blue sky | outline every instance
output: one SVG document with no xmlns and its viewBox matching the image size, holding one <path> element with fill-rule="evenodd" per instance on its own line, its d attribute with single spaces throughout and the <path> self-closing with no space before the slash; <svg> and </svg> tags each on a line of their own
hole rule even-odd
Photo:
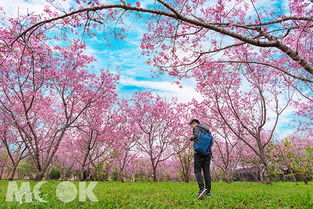
<svg viewBox="0 0 313 209">
<path fill-rule="evenodd" d="M 110 41 L 110 46 L 108 46 L 107 42 L 104 38 L 104 33 L 100 31 L 95 37 L 89 37 L 85 36 L 84 39 L 87 43 L 87 53 L 94 56 L 97 60 L 94 65 L 97 68 L 102 68 L 114 70 L 117 69 L 120 71 L 121 78 L 118 90 L 119 96 L 128 97 L 133 92 L 137 90 L 150 90 L 163 96 L 170 97 L 174 96 L 183 102 L 191 101 L 192 98 L 201 99 L 201 95 L 194 90 L 195 82 L 191 80 L 182 80 L 183 88 L 179 88 L 176 84 L 173 83 L 174 79 L 166 75 L 161 77 L 152 78 L 151 67 L 146 64 L 145 61 L 148 57 L 141 56 L 140 42 L 142 35 L 146 32 L 144 24 L 142 20 L 136 20 L 129 30 L 125 33 L 126 37 L 124 40 L 116 40 L 112 38 Z M 26 14 L 34 11 L 38 13 L 43 11 L 46 0 L 0 0 L 0 6 L 5 8 L 6 16 L 15 17 L 19 14 Z M 140 0 L 142 6 L 152 6 L 155 0 Z M 69 7 L 73 1 L 69 0 L 64 2 L 60 1 L 65 7 Z M 132 16 L 126 20 L 130 22 L 134 20 L 134 16 Z"/>
<path fill-rule="evenodd" d="M 192 98 L 201 99 L 201 95 L 194 90 L 195 82 L 191 80 L 183 80 L 183 88 L 179 88 L 176 84 L 172 83 L 176 80 L 168 75 L 163 75 L 160 77 L 152 77 L 151 66 L 146 64 L 147 57 L 141 55 L 140 43 L 142 36 L 146 31 L 144 21 L 136 19 L 125 35 L 125 39 L 121 40 L 111 39 L 108 44 L 107 40 L 102 36 L 107 35 L 99 33 L 94 37 L 85 37 L 87 44 L 87 52 L 96 57 L 98 66 L 102 66 L 103 68 L 114 69 L 112 70 L 118 69 L 121 75 L 121 79 L 119 87 L 119 95 L 129 96 L 133 91 L 142 90 L 150 90 L 169 97 L 174 96 L 178 97 L 182 102 L 190 101 Z M 134 17 L 130 17 L 128 21 L 133 21 Z"/>
<path fill-rule="evenodd" d="M 183 88 L 179 88 L 176 84 L 173 84 L 174 78 L 164 75 L 153 79 L 151 71 L 151 67 L 145 63 L 147 57 L 141 56 L 140 42 L 143 34 L 146 32 L 145 25 L 142 20 L 136 20 L 128 31 L 124 40 L 110 39 L 110 46 L 103 37 L 103 32 L 99 32 L 95 37 L 86 37 L 84 38 L 87 44 L 87 53 L 96 57 L 97 61 L 93 64 L 97 68 L 101 68 L 114 70 L 118 69 L 120 73 L 121 77 L 120 83 L 118 87 L 118 94 L 121 96 L 126 97 L 130 96 L 132 92 L 140 90 L 150 90 L 157 94 L 168 97 L 176 96 L 181 102 L 187 102 L 194 98 L 201 101 L 201 95 L 194 90 L 195 82 L 192 80 L 183 80 L 182 83 Z M 42 11 L 44 6 L 45 0 L 0 0 L 0 6 L 5 8 L 8 16 L 16 17 L 18 12 L 24 15 L 28 11 Z M 293 116 L 291 113 L 292 109 L 289 109 L 286 114 L 282 116 L 277 133 L 280 137 L 286 136 L 294 131 L 289 126 L 291 119 Z M 140 2 L 144 6 L 151 4 L 155 1 L 153 0 L 145 0 Z M 281 3 L 274 6 L 278 8 L 284 4 Z M 62 4 L 70 4 L 66 2 Z M 132 17 L 129 21 L 133 21 Z M 265 4 L 267 1 L 263 0 Z"/>
</svg>

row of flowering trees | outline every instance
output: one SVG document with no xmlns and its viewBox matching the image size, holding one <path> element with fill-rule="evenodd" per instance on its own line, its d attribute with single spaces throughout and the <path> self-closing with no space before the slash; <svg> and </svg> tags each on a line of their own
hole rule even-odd
<svg viewBox="0 0 313 209">
<path fill-rule="evenodd" d="M 312 87 L 313 81 L 312 46 L 312 4 L 308 1 L 294 2 L 288 0 L 286 13 L 259 9 L 256 1 L 233 0 L 212 2 L 200 1 L 156 1 L 153 8 L 143 8 L 139 2 L 133 5 L 122 0 L 119 4 L 109 4 L 97 0 L 92 2 L 82 1 L 73 2 L 70 8 L 63 8 L 54 1 L 49 1 L 53 6 L 47 6 L 43 14 L 6 18 L 1 12 L 0 44 L 0 176 L 4 178 L 27 177 L 37 180 L 45 178 L 56 178 L 136 180 L 182 180 L 187 181 L 191 180 L 193 151 L 188 136 L 191 130 L 188 123 L 191 118 L 197 118 L 201 121 L 209 124 L 216 141 L 213 148 L 214 156 L 212 167 L 215 179 L 230 181 L 237 179 L 256 179 L 266 182 L 276 179 L 287 179 L 308 181 L 312 176 Z M 175 78 L 192 77 L 196 79 L 197 89 L 203 97 L 203 101 L 195 101 L 185 104 L 174 99 L 164 98 L 148 92 L 137 92 L 129 99 L 119 98 L 116 90 L 120 75 L 106 70 L 95 69 L 92 65 L 95 58 L 86 54 L 86 47 L 82 40 L 69 38 L 82 32 L 92 36 L 100 29 L 108 29 L 114 23 L 115 31 L 107 37 L 123 38 L 123 32 L 127 26 L 122 20 L 132 15 L 141 18 L 148 18 L 147 30 L 141 42 L 142 54 L 148 56 L 148 63 L 154 66 L 158 73 L 166 72 Z M 298 129 L 298 134 L 280 140 L 275 134 L 282 122 Z M 293 115 L 292 121 L 280 121 L 284 114 Z M 53 36 L 57 31 L 63 31 L 60 36 Z"/>
<path fill-rule="evenodd" d="M 188 182 L 193 179 L 192 170 L 193 150 L 186 136 L 189 134 L 185 113 L 180 114 L 176 112 L 177 108 L 173 103 L 166 103 L 170 108 L 165 107 L 158 102 L 166 102 L 162 98 L 153 96 L 150 92 L 141 92 L 133 96 L 141 99 L 137 104 L 133 101 L 137 109 L 132 105 L 126 107 L 124 102 L 122 109 L 107 110 L 104 114 L 108 117 L 99 117 L 97 123 L 103 123 L 99 126 L 90 125 L 88 120 L 83 117 L 67 131 L 49 165 L 47 170 L 43 173 L 29 153 L 28 147 L 21 142 L 21 136 L 14 134 L 14 124 L 7 123 L 5 127 L 2 122 L 0 170 L 1 178 L 29 178 L 38 180 L 38 174 L 47 179 L 108 180 L 135 181 L 145 180 L 180 181 Z M 234 134 L 224 126 L 216 130 L 212 130 L 216 140 L 213 149 L 212 175 L 214 180 L 230 182 L 237 180 L 258 180 L 262 181 L 285 180 L 302 180 L 306 183 L 312 179 L 313 141 L 309 136 L 292 135 L 282 140 L 270 142 L 264 151 L 266 162 L 266 176 L 264 176 L 264 165 L 261 158 L 246 144 L 240 138 Z M 175 118 L 168 118 L 169 111 L 175 111 Z M 132 118 L 133 113 L 140 114 L 142 118 Z M 148 113 L 141 105 L 152 107 Z M 42 144 L 47 146 L 52 142 L 48 140 Z M 252 139 L 246 139 L 251 143 L 255 143 Z M 45 153 L 40 153 L 43 158 Z M 111 110 L 113 114 L 107 113 Z M 92 119 L 97 118 L 92 115 Z"/>
<path fill-rule="evenodd" d="M 87 68 L 94 58 L 84 54 L 85 45 L 76 41 L 67 46 L 58 47 L 39 42 L 36 53 L 24 43 L 20 45 L 16 42 L 16 53 L 12 52 L 6 57 L 2 56 L 1 77 L 0 157 L 1 163 L 0 170 L 1 178 L 31 178 L 37 180 L 45 178 L 114 180 L 180 180 L 188 182 L 192 179 L 192 170 L 193 150 L 188 138 L 191 132 L 188 122 L 191 118 L 195 117 L 209 124 L 216 141 L 213 150 L 213 159 L 212 172 L 215 179 L 230 182 L 237 178 L 250 180 L 253 175 L 255 180 L 268 181 L 276 179 L 309 181 L 312 177 L 312 135 L 300 129 L 305 135 L 296 135 L 276 142 L 274 133 L 279 123 L 279 117 L 293 101 L 293 92 L 291 88 L 282 88 L 277 77 L 267 75 L 265 69 L 242 68 L 245 76 L 241 76 L 240 71 L 227 70 L 232 76 L 228 79 L 222 78 L 212 72 L 207 76 L 203 75 L 204 71 L 199 71 L 196 75 L 198 88 L 204 99 L 201 103 L 195 100 L 187 104 L 180 103 L 175 99 L 164 98 L 147 91 L 134 93 L 131 99 L 120 99 L 115 91 L 120 76 L 106 71 L 91 73 Z M 19 48 L 25 52 L 20 53 Z"/>
</svg>

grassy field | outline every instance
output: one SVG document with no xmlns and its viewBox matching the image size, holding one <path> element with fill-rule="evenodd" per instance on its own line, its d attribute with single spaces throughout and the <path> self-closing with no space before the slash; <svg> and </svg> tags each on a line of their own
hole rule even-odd
<svg viewBox="0 0 313 209">
<path fill-rule="evenodd" d="M 74 201 L 67 203 L 60 201 L 56 196 L 56 188 L 59 181 L 50 181 L 42 185 L 40 189 L 40 197 L 49 202 L 45 203 L 41 203 L 35 200 L 31 203 L 20 203 L 16 201 L 10 202 L 5 202 L 8 181 L 0 180 L 0 208 L 55 208 L 59 209 L 64 208 L 90 208 L 94 209 L 99 208 L 191 208 L 271 208 L 313 208 L 313 182 L 306 186 L 302 183 L 296 184 L 291 182 L 283 183 L 283 182 L 267 185 L 260 183 L 238 182 L 230 184 L 224 183 L 213 183 L 212 188 L 212 195 L 211 199 L 206 198 L 200 201 L 195 198 L 198 191 L 196 183 L 164 182 L 152 183 L 154 182 L 129 182 L 125 183 L 117 182 L 99 182 L 93 191 L 99 202 L 93 202 L 89 201 L 83 202 L 79 202 L 77 197 Z M 30 182 L 33 187 L 37 182 Z M 72 182 L 77 185 L 79 182 Z M 18 183 L 22 182 L 19 179 Z"/>
</svg>

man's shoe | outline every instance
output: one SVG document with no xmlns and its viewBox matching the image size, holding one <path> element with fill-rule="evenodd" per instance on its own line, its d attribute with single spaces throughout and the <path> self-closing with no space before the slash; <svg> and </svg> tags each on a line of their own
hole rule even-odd
<svg viewBox="0 0 313 209">
<path fill-rule="evenodd" d="M 208 198 L 211 198 L 211 193 L 209 192 L 207 192 L 206 195 Z"/>
<path fill-rule="evenodd" d="M 203 199 L 204 195 L 206 194 L 208 190 L 206 188 L 201 190 L 200 191 L 197 197 L 199 200 Z"/>
</svg>

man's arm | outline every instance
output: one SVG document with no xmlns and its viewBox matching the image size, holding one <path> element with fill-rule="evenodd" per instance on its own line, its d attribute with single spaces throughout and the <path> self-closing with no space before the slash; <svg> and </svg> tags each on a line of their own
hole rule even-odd
<svg viewBox="0 0 313 209">
<path fill-rule="evenodd" d="M 199 127 L 195 127 L 194 129 L 193 127 L 193 134 L 190 138 L 191 141 L 194 141 L 198 139 L 200 132 L 200 128 Z"/>
</svg>

